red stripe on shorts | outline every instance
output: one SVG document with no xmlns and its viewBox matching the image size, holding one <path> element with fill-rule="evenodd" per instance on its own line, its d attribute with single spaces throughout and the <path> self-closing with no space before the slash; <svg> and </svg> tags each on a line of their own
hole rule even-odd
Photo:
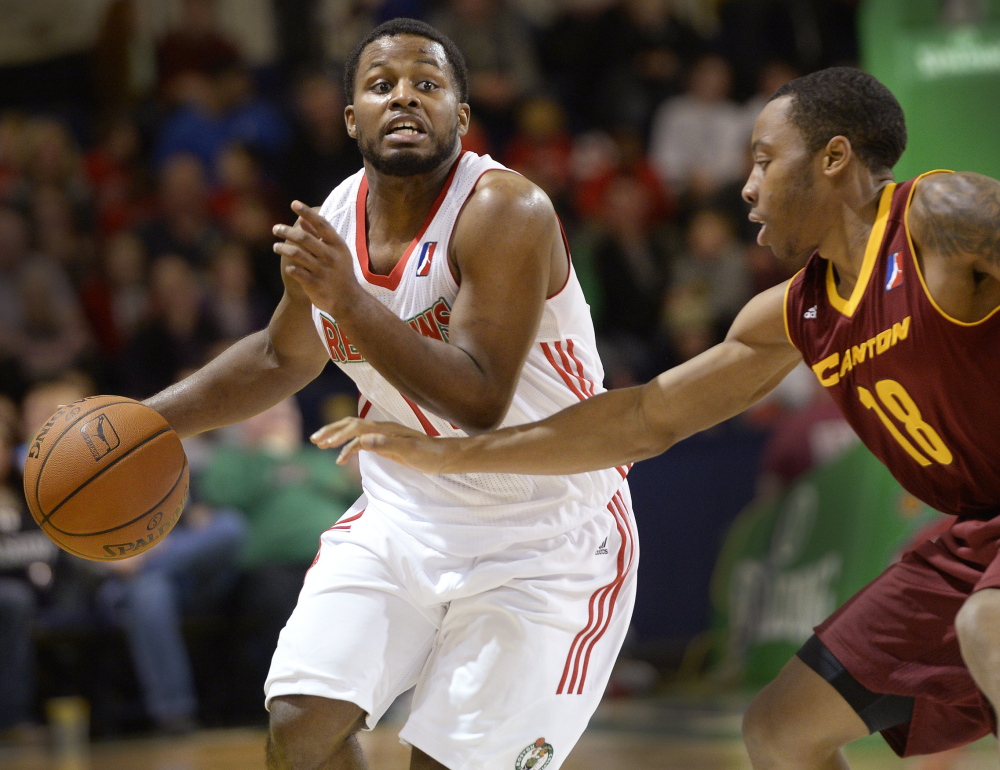
<svg viewBox="0 0 1000 770">
<path fill-rule="evenodd" d="M 361 516 L 365 513 L 366 509 L 363 509 L 362 511 L 348 518 L 338 520 L 336 524 L 329 528 L 327 531 L 336 530 L 351 530 L 351 524 L 361 518 Z"/>
<path fill-rule="evenodd" d="M 557 690 L 557 694 L 582 694 L 592 650 L 610 625 L 617 597 L 634 560 L 634 538 L 626 507 L 619 492 L 607 507 L 614 517 L 621 541 L 618 554 L 616 575 L 613 581 L 597 590 L 590 598 L 587 625 L 577 634 L 571 645 Z"/>
<path fill-rule="evenodd" d="M 327 531 L 340 529 L 346 531 L 350 531 L 350 523 L 359 519 L 365 513 L 366 509 L 362 509 L 359 513 L 346 519 L 339 520 L 334 526 L 330 527 Z M 317 553 L 312 562 L 307 570 L 306 575 L 308 574 L 318 561 L 322 550 L 322 534 L 319 540 L 319 546 Z M 349 525 L 345 527 L 339 526 L 345 524 Z M 304 575 L 303 582 L 305 579 Z"/>
</svg>

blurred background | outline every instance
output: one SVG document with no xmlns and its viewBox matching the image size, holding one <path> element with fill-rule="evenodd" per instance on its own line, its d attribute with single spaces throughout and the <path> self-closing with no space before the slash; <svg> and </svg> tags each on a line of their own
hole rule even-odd
<svg viewBox="0 0 1000 770">
<path fill-rule="evenodd" d="M 296 397 L 241 425 L 185 441 L 193 476 L 190 508 L 169 538 L 147 555 L 108 565 L 83 562 L 56 549 L 30 520 L 19 489 L 25 444 L 58 405 L 99 392 L 147 398 L 266 323 L 282 292 L 270 227 L 291 220 L 291 200 L 317 205 L 362 164 L 344 129 L 341 67 L 354 44 L 380 22 L 400 15 L 425 19 L 453 38 L 469 60 L 473 122 L 464 147 L 495 157 L 544 188 L 561 216 L 594 318 L 609 389 L 640 383 L 716 344 L 749 297 L 791 276 L 755 238 L 740 191 L 751 166 L 748 140 L 756 115 L 774 90 L 791 78 L 830 65 L 863 65 L 892 87 L 908 113 L 912 144 L 897 169 L 899 179 L 942 166 L 1000 175 L 1000 4 L 995 0 L 136 0 L 6 0 L 0 25 L 0 764 L 7 749 L 138 735 L 185 735 L 203 727 L 265 725 L 261 689 L 272 649 L 324 530 L 355 500 L 360 478 L 303 440 L 320 425 L 355 411 L 357 391 L 333 365 Z M 596 724 L 657 730 L 667 723 L 738 735 L 738 712 L 748 693 L 765 683 L 830 611 L 941 522 L 937 514 L 905 494 L 855 439 L 809 371 L 797 370 L 759 407 L 633 468 L 630 478 L 644 549 L 634 626 Z"/>
</svg>

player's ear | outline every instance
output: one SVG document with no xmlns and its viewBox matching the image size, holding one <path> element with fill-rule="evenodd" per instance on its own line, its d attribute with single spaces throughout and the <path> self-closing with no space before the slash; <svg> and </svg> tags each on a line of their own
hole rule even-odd
<svg viewBox="0 0 1000 770">
<path fill-rule="evenodd" d="M 344 116 L 348 135 L 352 138 L 357 139 L 357 133 L 354 109 L 352 105 L 346 105 Z"/>
<path fill-rule="evenodd" d="M 459 103 L 459 115 L 458 136 L 464 136 L 468 132 L 471 116 L 471 111 L 469 105 L 465 103 Z"/>
<path fill-rule="evenodd" d="M 829 176 L 836 175 L 842 172 L 848 164 L 853 156 L 853 150 L 850 142 L 846 137 L 839 135 L 829 140 L 824 151 L 823 164 L 823 173 Z"/>
</svg>

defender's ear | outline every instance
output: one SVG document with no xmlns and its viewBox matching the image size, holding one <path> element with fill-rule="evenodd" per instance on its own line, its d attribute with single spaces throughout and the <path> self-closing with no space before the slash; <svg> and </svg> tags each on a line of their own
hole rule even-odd
<svg viewBox="0 0 1000 770">
<path fill-rule="evenodd" d="M 831 176 L 839 175 L 845 169 L 853 157 L 853 149 L 849 139 L 841 135 L 837 135 L 829 140 L 824 150 L 823 163 L 822 169 L 824 174 Z"/>
</svg>

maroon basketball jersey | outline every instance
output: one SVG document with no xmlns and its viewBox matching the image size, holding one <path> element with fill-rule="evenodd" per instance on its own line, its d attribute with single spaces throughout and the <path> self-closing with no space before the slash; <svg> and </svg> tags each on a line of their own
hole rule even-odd
<svg viewBox="0 0 1000 770">
<path fill-rule="evenodd" d="M 965 517 L 990 518 L 1000 513 L 1000 408 L 996 400 L 1000 386 L 1000 314 L 996 310 L 979 322 L 965 323 L 946 316 L 930 296 L 914 254 L 906 219 L 916 178 L 884 189 L 857 284 L 848 300 L 837 295 L 833 265 L 814 252 L 804 268 L 790 281 L 785 298 L 785 320 L 789 338 L 833 397 L 861 440 L 890 470 L 904 488 L 939 511 Z"/>
</svg>

